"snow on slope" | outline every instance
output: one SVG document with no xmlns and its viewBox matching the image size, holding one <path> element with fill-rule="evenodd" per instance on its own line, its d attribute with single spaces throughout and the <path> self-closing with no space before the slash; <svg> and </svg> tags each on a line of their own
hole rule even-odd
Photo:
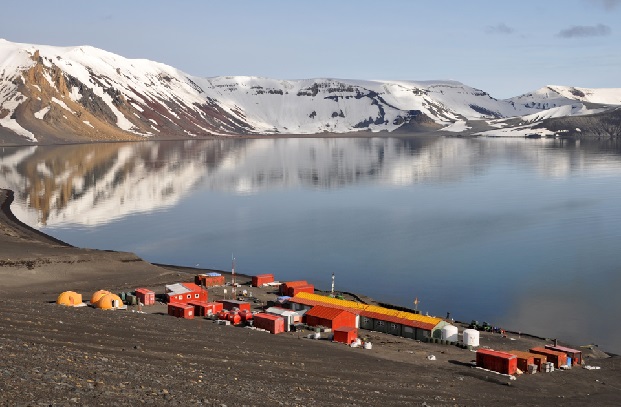
<svg viewBox="0 0 621 407">
<path fill-rule="evenodd" d="M 147 60 L 127 59 L 109 52 L 88 46 L 60 47 L 13 43 L 0 39 L 0 124 L 34 141 L 35 135 L 12 118 L 20 104 L 32 96 L 18 92 L 19 82 L 28 80 L 24 72 L 41 64 L 41 74 L 45 79 L 31 85 L 30 90 L 49 86 L 59 92 L 31 106 L 29 115 L 38 119 L 37 126 L 48 125 L 59 115 L 45 110 L 49 106 L 59 106 L 72 114 L 63 113 L 62 117 L 78 117 L 85 111 L 93 115 L 73 122 L 85 130 L 110 123 L 118 130 L 148 137 L 154 134 L 187 136 L 253 133 L 309 134 L 327 132 L 342 133 L 362 130 L 392 131 L 413 120 L 419 122 L 434 122 L 449 131 L 465 130 L 469 127 L 467 121 L 527 116 L 533 118 L 556 117 L 568 114 L 586 114 L 582 109 L 558 109 L 536 116 L 543 111 L 573 104 L 577 101 L 604 103 L 621 103 L 621 89 L 591 89 L 551 86 L 511 99 L 499 100 L 482 91 L 455 81 L 383 81 L 326 79 L 284 80 L 253 77 L 225 77 L 199 78 L 188 75 L 171 66 Z M 59 82 L 58 71 L 64 79 Z"/>
</svg>

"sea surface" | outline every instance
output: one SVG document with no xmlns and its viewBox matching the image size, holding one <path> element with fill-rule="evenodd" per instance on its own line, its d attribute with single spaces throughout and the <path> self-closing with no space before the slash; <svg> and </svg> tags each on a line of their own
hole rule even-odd
<svg viewBox="0 0 621 407">
<path fill-rule="evenodd" d="M 328 291 L 333 272 L 337 291 L 360 292 L 380 300 L 413 308 L 417 297 L 419 311 L 463 321 L 475 319 L 508 329 L 568 341 L 576 346 L 594 343 L 604 350 L 621 353 L 621 179 L 621 143 L 606 141 L 572 141 L 553 139 L 457 138 L 351 138 L 233 139 L 0 148 L 0 186 L 17 192 L 13 210 L 22 221 L 73 245 L 135 252 L 148 261 L 229 270 L 234 255 L 237 272 L 247 274 L 274 273 L 278 280 L 304 279 Z"/>
</svg>

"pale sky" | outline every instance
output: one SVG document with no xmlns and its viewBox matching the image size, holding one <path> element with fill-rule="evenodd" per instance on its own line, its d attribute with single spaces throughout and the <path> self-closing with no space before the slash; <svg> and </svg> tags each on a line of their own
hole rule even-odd
<svg viewBox="0 0 621 407">
<path fill-rule="evenodd" d="M 249 75 L 285 79 L 317 78 L 430 80 L 453 79 L 483 90 L 498 98 L 516 96 L 550 84 L 584 87 L 621 87 L 621 0 L 537 0 L 507 1 L 501 0 L 369 1 L 365 0 L 255 1 L 126 1 L 16 1 L 0 0 L 4 3 L 0 37 L 10 41 L 58 46 L 91 45 L 130 58 L 144 58 L 168 64 L 195 76 Z"/>
</svg>

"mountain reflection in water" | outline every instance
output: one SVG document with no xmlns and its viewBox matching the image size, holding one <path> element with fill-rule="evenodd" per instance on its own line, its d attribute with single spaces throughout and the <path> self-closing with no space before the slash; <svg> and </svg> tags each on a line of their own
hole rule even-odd
<svg viewBox="0 0 621 407">
<path fill-rule="evenodd" d="M 621 149 L 618 143 L 607 141 L 580 142 L 561 140 L 427 138 L 375 138 L 231 139 L 4 148 L 0 152 L 0 186 L 16 191 L 15 214 L 27 223 L 74 245 L 132 251 L 152 261 L 228 269 L 231 251 L 236 254 L 240 271 L 249 274 L 274 271 L 279 279 L 306 278 L 321 288 L 328 288 L 332 271 L 337 275 L 337 289 L 363 292 L 380 299 L 408 306 L 418 296 L 422 309 L 441 316 L 448 312 L 463 320 L 474 318 L 551 337 L 559 336 L 581 344 L 593 341 L 608 349 L 621 353 L 620 328 L 612 327 L 604 316 L 621 309 L 617 293 L 621 263 L 617 254 L 621 241 Z"/>
</svg>

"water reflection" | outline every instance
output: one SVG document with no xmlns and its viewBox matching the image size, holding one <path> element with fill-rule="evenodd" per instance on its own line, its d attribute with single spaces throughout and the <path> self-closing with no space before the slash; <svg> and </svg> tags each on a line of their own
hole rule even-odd
<svg viewBox="0 0 621 407">
<path fill-rule="evenodd" d="M 440 183 L 453 182 L 481 173 L 496 160 L 534 168 L 543 176 L 561 178 L 577 172 L 588 171 L 615 172 L 620 168 L 619 159 L 621 148 L 618 142 L 606 141 L 588 143 L 562 140 L 408 138 L 384 138 L 326 139 L 233 139 L 175 142 L 111 143 L 81 145 L 4 148 L 0 154 L 0 170 L 2 186 L 15 190 L 17 197 L 36 213 L 36 222 L 38 226 L 71 223 L 88 225 L 104 222 L 138 212 L 147 212 L 172 206 L 192 190 L 201 187 L 238 194 L 254 194 L 272 188 L 315 188 L 330 189 L 359 184 L 375 184 L 399 187 L 423 182 Z"/>
</svg>

